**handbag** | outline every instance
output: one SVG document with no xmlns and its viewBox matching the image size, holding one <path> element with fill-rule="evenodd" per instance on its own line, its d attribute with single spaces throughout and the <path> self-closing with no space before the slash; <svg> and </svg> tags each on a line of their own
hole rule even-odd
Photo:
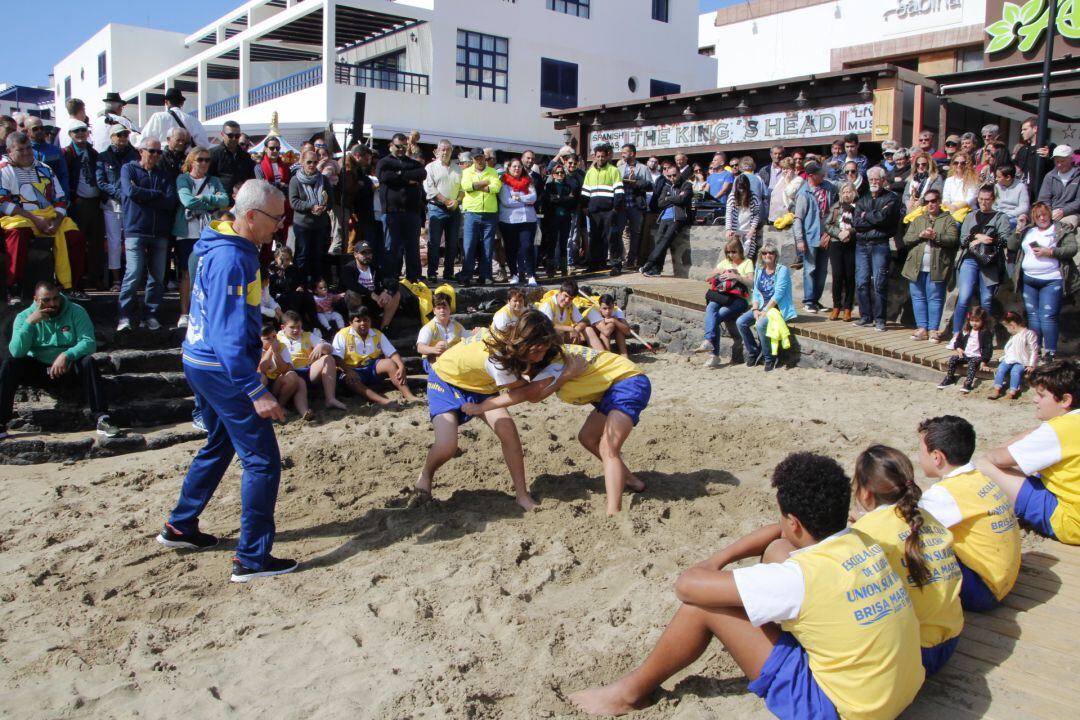
<svg viewBox="0 0 1080 720">
<path fill-rule="evenodd" d="M 729 278 L 722 278 L 717 276 L 710 279 L 708 283 L 709 288 L 706 292 L 706 302 L 714 302 L 721 306 L 727 306 L 737 299 L 745 299 L 749 297 L 749 293 L 746 287 L 742 282 Z"/>
<path fill-rule="evenodd" d="M 996 231 L 993 227 L 976 225 L 972 230 L 968 237 L 968 252 L 976 261 L 980 268 L 984 268 L 993 265 L 999 261 L 1001 253 L 1001 249 L 997 242 Z M 986 243 L 971 244 L 976 234 L 985 234 L 994 238 L 994 242 L 988 244 Z"/>
</svg>

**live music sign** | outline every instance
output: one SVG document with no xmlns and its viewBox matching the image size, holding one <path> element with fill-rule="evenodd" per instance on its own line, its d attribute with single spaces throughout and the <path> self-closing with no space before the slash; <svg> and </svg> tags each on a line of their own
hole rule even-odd
<svg viewBox="0 0 1080 720">
<path fill-rule="evenodd" d="M 708 146 L 731 145 L 775 141 L 791 141 L 816 138 L 834 138 L 848 133 L 871 134 L 873 127 L 873 103 L 859 104 L 722 118 L 596 131 L 590 133 L 590 149 L 606 142 L 617 148 L 626 143 L 633 143 L 640 152 Z"/>
</svg>

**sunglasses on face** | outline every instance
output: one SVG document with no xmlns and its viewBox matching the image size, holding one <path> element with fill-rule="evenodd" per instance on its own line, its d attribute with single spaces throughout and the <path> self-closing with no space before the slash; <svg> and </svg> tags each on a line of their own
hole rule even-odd
<svg viewBox="0 0 1080 720">
<path fill-rule="evenodd" d="M 225 137 L 229 138 L 230 139 L 238 139 L 241 137 L 242 133 L 225 133 Z"/>
<path fill-rule="evenodd" d="M 127 131 L 124 131 L 113 134 L 113 137 L 125 138 L 129 137 L 130 133 Z"/>
<path fill-rule="evenodd" d="M 203 164 L 205 163 L 209 163 L 211 158 L 207 157 L 199 157 L 194 160 L 195 163 Z"/>
<path fill-rule="evenodd" d="M 268 146 L 266 147 L 267 151 L 279 151 L 281 147 L 277 146 Z"/>
<path fill-rule="evenodd" d="M 959 143 L 953 142 L 946 142 L 945 145 L 947 147 L 957 147 Z"/>
<path fill-rule="evenodd" d="M 734 251 L 725 251 L 725 255 L 732 256 L 740 254 Z"/>
<path fill-rule="evenodd" d="M 162 153 L 162 150 L 149 148 L 145 148 L 141 150 L 151 155 L 158 155 Z"/>
<path fill-rule="evenodd" d="M 916 163 L 916 167 L 929 167 L 928 163 L 924 161 L 921 161 Z"/>
<path fill-rule="evenodd" d="M 776 256 L 777 253 L 774 251 L 764 251 L 760 254 L 763 256 Z"/>
<path fill-rule="evenodd" d="M 846 170 L 844 174 L 853 175 L 859 174 L 857 169 L 852 169 L 850 170 Z"/>
<path fill-rule="evenodd" d="M 89 131 L 85 128 L 81 128 L 83 129 L 78 129 L 71 131 L 77 134 L 87 133 Z"/>
<path fill-rule="evenodd" d="M 932 197 L 934 198 L 926 198 L 925 200 L 926 204 L 938 204 L 941 202 L 940 198 L 936 197 Z"/>
<path fill-rule="evenodd" d="M 965 161 L 956 161 L 952 164 L 955 166 L 964 166 L 968 163 Z"/>
</svg>

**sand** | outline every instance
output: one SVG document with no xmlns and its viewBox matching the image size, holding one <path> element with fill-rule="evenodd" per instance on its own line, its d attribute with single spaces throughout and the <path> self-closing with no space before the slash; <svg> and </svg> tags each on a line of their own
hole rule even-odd
<svg viewBox="0 0 1080 720">
<path fill-rule="evenodd" d="M 514 503 L 497 442 L 488 429 L 475 421 L 464 429 L 463 452 L 437 478 L 434 504 L 405 508 L 400 490 L 413 482 L 430 439 L 425 405 L 380 414 L 369 408 L 306 425 L 294 421 L 279 430 L 285 466 L 277 510 L 277 555 L 302 560 L 299 573 L 240 585 L 227 582 L 239 520 L 238 469 L 234 464 L 203 518 L 202 527 L 223 537 L 223 545 L 202 554 L 168 552 L 152 541 L 175 497 L 197 442 L 143 454 L 64 465 L 0 468 L 0 710 L 4 717 L 63 717 L 528 718 L 576 716 L 563 698 L 574 690 L 613 679 L 643 658 L 677 605 L 671 588 L 679 572 L 728 540 L 775 518 L 768 480 L 773 465 L 792 449 L 830 453 L 849 468 L 860 448 L 881 441 L 915 454 L 915 423 L 929 415 L 957 412 L 975 421 L 982 450 L 1035 423 L 1029 397 L 1011 404 L 985 400 L 985 384 L 970 398 L 926 384 L 796 369 L 766 373 L 741 367 L 705 370 L 683 358 L 659 355 L 642 360 L 654 383 L 653 401 L 624 450 L 628 464 L 651 486 L 615 519 L 604 518 L 600 465 L 577 445 L 575 435 L 588 410 L 549 402 L 515 410 L 540 511 L 524 515 Z M 638 718 L 768 717 L 729 657 L 716 643 L 700 661 L 668 683 L 656 705 Z"/>
</svg>

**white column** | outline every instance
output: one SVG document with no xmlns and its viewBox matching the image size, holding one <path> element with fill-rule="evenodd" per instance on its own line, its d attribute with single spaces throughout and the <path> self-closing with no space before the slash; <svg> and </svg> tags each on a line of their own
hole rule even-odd
<svg viewBox="0 0 1080 720">
<path fill-rule="evenodd" d="M 197 101 L 196 116 L 204 123 L 206 122 L 205 111 L 205 107 L 208 101 L 209 94 L 208 75 L 208 63 L 204 60 L 198 63 L 197 70 Z"/>
<path fill-rule="evenodd" d="M 146 90 L 141 90 L 137 93 L 138 105 L 138 124 L 139 128 L 144 128 L 149 118 L 147 106 L 147 94 Z"/>
<path fill-rule="evenodd" d="M 249 40 L 242 40 L 239 46 L 239 108 L 243 109 L 248 107 L 248 92 L 251 86 L 251 75 L 250 54 L 251 44 Z"/>
<path fill-rule="evenodd" d="M 336 88 L 334 78 L 337 55 L 335 40 L 336 14 L 336 0 L 324 0 L 323 23 L 323 32 L 322 85 L 324 98 L 325 122 L 329 122 L 332 117 L 333 99 Z"/>
</svg>

